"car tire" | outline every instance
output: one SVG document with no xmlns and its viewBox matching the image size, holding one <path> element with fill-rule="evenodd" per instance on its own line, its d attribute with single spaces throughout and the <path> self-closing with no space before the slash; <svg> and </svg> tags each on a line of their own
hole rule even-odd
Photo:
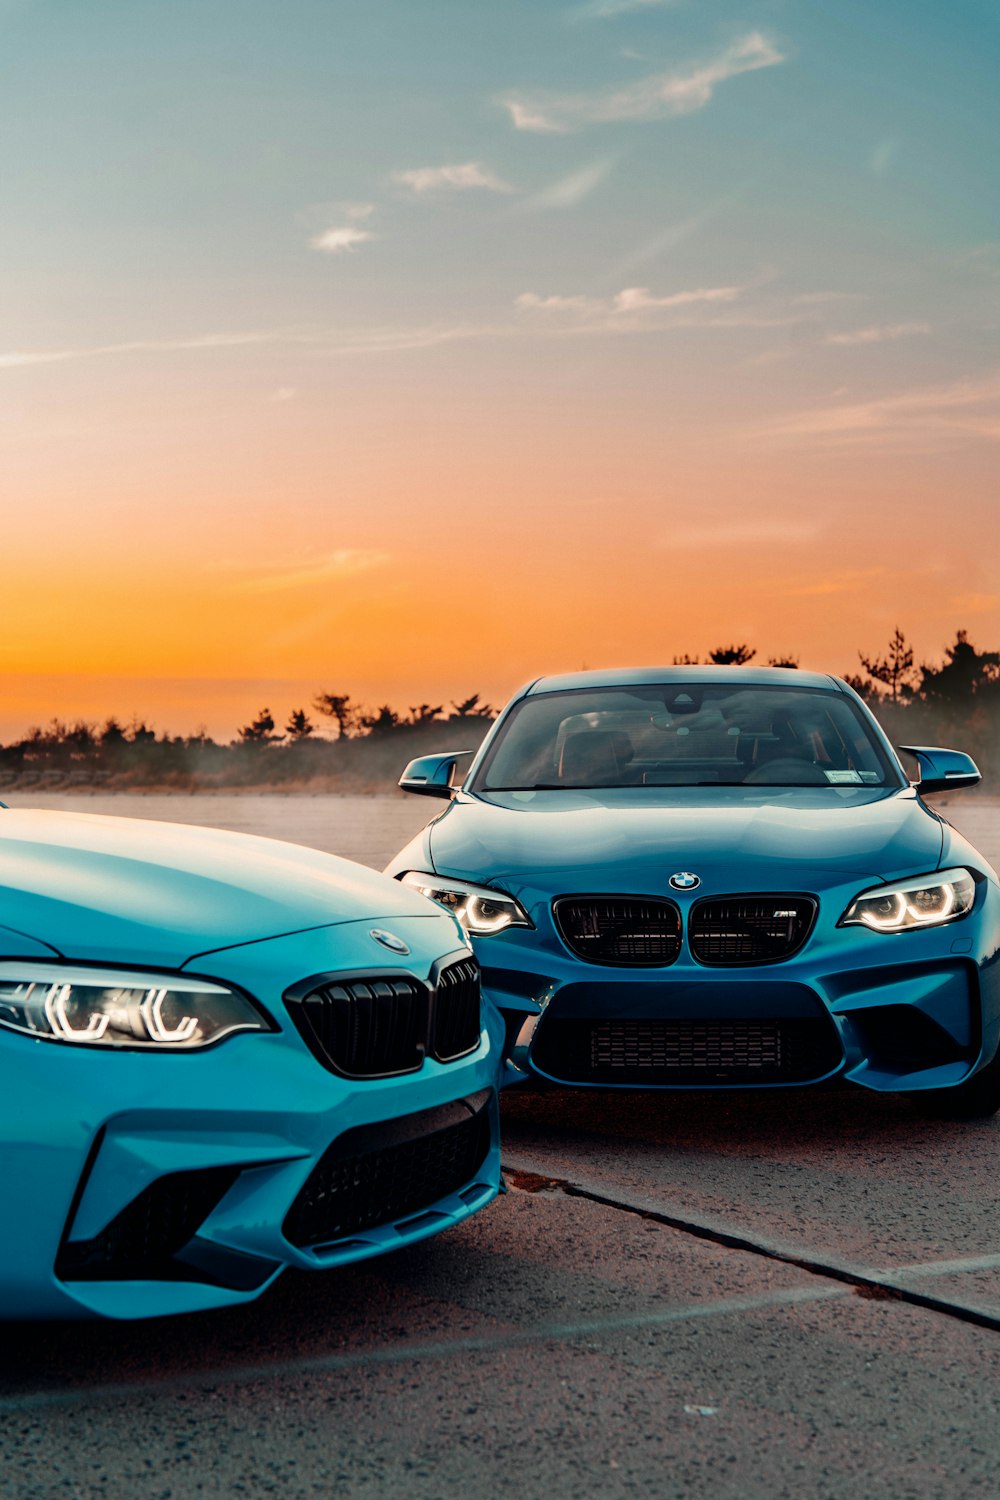
<svg viewBox="0 0 1000 1500">
<path fill-rule="evenodd" d="M 907 1096 L 918 1112 L 931 1118 L 961 1120 L 984 1119 L 993 1116 L 1000 1108 L 1000 1050 L 992 1060 L 966 1081 L 951 1088 L 912 1093 Z"/>
</svg>

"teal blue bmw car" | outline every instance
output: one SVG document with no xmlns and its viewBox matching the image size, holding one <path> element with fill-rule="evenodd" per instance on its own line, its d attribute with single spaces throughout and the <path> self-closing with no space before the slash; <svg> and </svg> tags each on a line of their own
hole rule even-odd
<svg viewBox="0 0 1000 1500">
<path fill-rule="evenodd" d="M 969 756 L 936 747 L 904 747 L 920 769 L 916 785 L 863 700 L 838 678 L 792 670 L 692 667 L 571 674 L 534 681 L 506 706 L 459 785 L 454 773 L 459 752 L 424 757 L 408 766 L 400 784 L 406 791 L 446 799 L 449 805 L 390 865 L 387 873 L 456 914 L 471 939 L 488 993 L 506 1018 L 506 1081 L 540 1079 L 572 1087 L 702 1089 L 806 1087 L 838 1080 L 877 1092 L 905 1093 L 926 1111 L 964 1116 L 991 1115 L 1000 1105 L 1000 890 L 990 865 L 926 800 L 932 793 L 972 786 L 981 778 Z"/>
<path fill-rule="evenodd" d="M 3 1144 L 4 1211 L 0 1223 L 0 1318 L 146 1317 L 241 1303 L 259 1296 L 287 1266 L 318 1271 L 410 1244 L 455 1224 L 488 1203 L 499 1189 L 496 1085 L 503 1029 L 495 1008 L 482 1002 L 478 966 L 459 923 L 419 895 L 357 865 L 298 846 L 212 830 L 126 819 L 4 809 L 0 811 L 0 1130 Z"/>
</svg>

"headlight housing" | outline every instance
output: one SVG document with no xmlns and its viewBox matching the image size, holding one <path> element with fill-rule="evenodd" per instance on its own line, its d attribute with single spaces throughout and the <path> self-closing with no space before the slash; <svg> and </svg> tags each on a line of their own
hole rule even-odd
<svg viewBox="0 0 1000 1500">
<path fill-rule="evenodd" d="M 271 1025 L 247 997 L 223 985 L 187 976 L 7 961 L 0 964 L 0 1026 L 38 1039 L 103 1048 L 190 1051 L 209 1046 L 238 1031 L 271 1031 Z"/>
<path fill-rule="evenodd" d="M 502 892 L 480 885 L 418 871 L 410 871 L 401 876 L 401 882 L 442 906 L 456 917 L 466 932 L 474 936 L 493 935 L 514 926 L 533 927 L 532 922 L 516 900 Z"/>
<path fill-rule="evenodd" d="M 975 879 L 965 868 L 956 868 L 886 884 L 863 892 L 856 897 L 842 917 L 839 925 L 863 925 L 877 932 L 897 932 L 949 923 L 966 915 L 972 908 L 975 897 Z"/>
</svg>

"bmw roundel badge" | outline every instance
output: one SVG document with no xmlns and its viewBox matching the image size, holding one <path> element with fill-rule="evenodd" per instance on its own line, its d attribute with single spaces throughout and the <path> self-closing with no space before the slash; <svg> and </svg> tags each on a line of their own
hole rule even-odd
<svg viewBox="0 0 1000 1500">
<path fill-rule="evenodd" d="M 405 955 L 410 954 L 410 949 L 407 943 L 395 934 L 380 928 L 372 928 L 369 935 L 377 942 L 394 953 Z"/>
<path fill-rule="evenodd" d="M 692 872 L 683 871 L 672 874 L 669 879 L 669 885 L 676 890 L 685 891 L 694 889 L 701 884 L 700 877 Z"/>
</svg>

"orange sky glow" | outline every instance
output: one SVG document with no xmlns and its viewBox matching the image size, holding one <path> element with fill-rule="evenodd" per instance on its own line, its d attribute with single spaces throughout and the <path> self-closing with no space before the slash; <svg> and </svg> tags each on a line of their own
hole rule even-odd
<svg viewBox="0 0 1000 1500">
<path fill-rule="evenodd" d="M 1000 564 L 995 530 L 1000 381 L 991 330 L 1000 325 L 1000 257 L 965 190 L 961 215 L 947 201 L 964 151 L 964 115 L 921 115 L 916 79 L 884 72 L 881 102 L 852 103 L 850 51 L 805 7 L 789 6 L 786 35 L 701 36 L 694 12 L 656 6 L 574 11 L 575 89 L 498 94 L 518 72 L 517 26 L 571 31 L 570 12 L 544 6 L 479 25 L 511 28 L 511 50 L 455 94 L 449 119 L 423 113 L 419 56 L 409 83 L 384 93 L 359 33 L 358 93 L 314 100 L 331 111 L 323 152 L 278 102 L 305 87 L 290 60 L 270 119 L 254 114 L 256 92 L 233 82 L 232 110 L 246 109 L 246 158 L 205 119 L 186 145 L 176 116 L 150 109 L 135 143 L 94 79 L 90 106 L 66 97 L 64 132 L 98 130 L 117 167 L 41 158 L 17 183 L 24 198 L 5 299 L 10 332 L 0 350 L 0 504 L 6 629 L 0 638 L 0 741 L 52 719 L 142 718 L 176 734 L 203 727 L 225 741 L 265 703 L 280 721 L 319 691 L 345 692 L 368 706 L 448 702 L 476 691 L 495 704 L 539 673 L 618 664 L 656 664 L 738 640 L 813 669 L 850 673 L 900 625 L 923 660 L 938 660 L 959 627 L 983 648 L 1000 646 Z M 642 70 L 656 48 L 675 70 L 657 92 L 603 93 L 603 71 Z M 39 183 L 61 184 L 63 222 L 47 225 Z M 187 75 L 164 54 L 164 99 Z M 684 68 L 717 81 L 684 93 Z M 617 53 L 607 53 L 608 17 L 620 14 Z M 886 68 L 899 58 L 886 9 Z M 476 29 L 473 8 L 440 24 Z M 940 157 L 914 145 L 934 126 Z"/>
</svg>

